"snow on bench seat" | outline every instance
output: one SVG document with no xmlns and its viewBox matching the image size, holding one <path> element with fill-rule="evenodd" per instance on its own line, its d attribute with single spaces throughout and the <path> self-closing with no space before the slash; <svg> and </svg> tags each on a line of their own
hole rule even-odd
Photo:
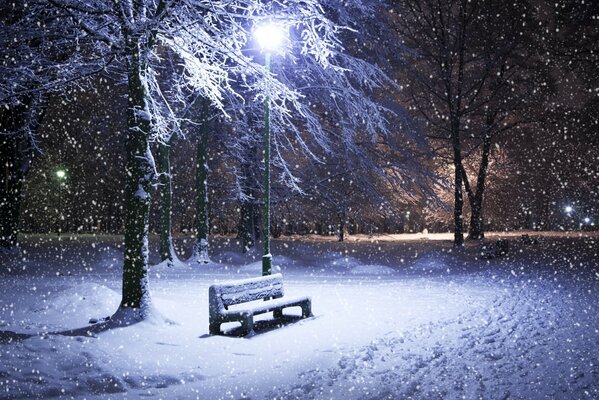
<svg viewBox="0 0 599 400">
<path fill-rule="evenodd" d="M 275 274 L 269 276 L 233 281 L 212 285 L 209 289 L 209 329 L 211 334 L 219 334 L 221 323 L 239 321 L 242 325 L 243 331 L 245 335 L 253 333 L 253 316 L 272 311 L 275 318 L 282 318 L 282 309 L 289 307 L 301 307 L 303 319 L 311 315 L 311 298 L 306 296 L 292 299 L 284 298 L 282 274 Z M 244 304 L 233 309 L 228 307 Z"/>
</svg>

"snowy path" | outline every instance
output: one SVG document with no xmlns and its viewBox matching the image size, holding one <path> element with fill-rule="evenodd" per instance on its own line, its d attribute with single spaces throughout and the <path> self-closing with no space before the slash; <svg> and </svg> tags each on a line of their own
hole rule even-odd
<svg viewBox="0 0 599 400">
<path fill-rule="evenodd" d="M 523 398 L 597 398 L 599 386 L 599 337 L 596 326 L 582 326 L 563 315 L 564 304 L 539 298 L 523 290 L 498 295 L 489 306 L 464 312 L 456 318 L 426 323 L 399 335 L 389 333 L 343 356 L 334 367 L 323 370 L 314 370 L 302 373 L 308 383 L 293 385 L 281 391 L 272 391 L 273 397 L 297 399 L 311 398 L 376 399 L 418 398 L 429 399 L 443 398 L 492 399 Z M 576 306 L 573 301 L 568 307 L 572 312 Z"/>
<path fill-rule="evenodd" d="M 268 327 L 251 339 L 207 335 L 207 287 L 213 282 L 238 276 L 252 276 L 260 266 L 255 263 L 219 265 L 175 273 L 161 268 L 151 270 L 154 302 L 162 314 L 175 321 L 175 325 L 144 323 L 91 336 L 39 335 L 35 333 L 69 330 L 86 326 L 89 318 L 112 314 L 120 299 L 119 269 L 108 266 L 119 256 L 112 247 L 105 247 L 109 259 L 94 253 L 69 275 L 57 261 L 42 266 L 35 256 L 11 264 L 12 270 L 0 279 L 0 398 L 73 397 L 77 398 L 324 399 L 415 399 L 599 398 L 599 304 L 596 250 L 585 241 L 548 243 L 543 249 L 556 249 L 554 254 L 543 259 L 531 251 L 519 253 L 515 258 L 490 262 L 473 260 L 470 253 L 449 255 L 430 243 L 419 243 L 415 257 L 400 246 L 377 248 L 377 256 L 356 253 L 354 258 L 327 250 L 327 242 L 310 252 L 310 243 L 297 244 L 295 251 L 307 255 L 301 258 L 291 250 L 282 258 L 287 295 L 313 295 L 315 318 L 294 322 L 274 330 Z M 309 268 L 315 264 L 308 256 L 324 251 L 326 268 Z M 67 263 L 85 253 L 80 249 Z"/>
</svg>

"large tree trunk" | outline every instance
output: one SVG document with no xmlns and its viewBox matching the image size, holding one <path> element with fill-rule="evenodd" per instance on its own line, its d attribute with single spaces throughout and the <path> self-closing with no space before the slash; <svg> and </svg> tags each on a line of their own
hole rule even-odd
<svg viewBox="0 0 599 400">
<path fill-rule="evenodd" d="M 484 238 L 483 222 L 482 203 L 482 195 L 480 199 L 476 199 L 471 205 L 471 217 L 469 229 L 469 236 L 468 236 L 470 240 L 479 240 Z"/>
<path fill-rule="evenodd" d="M 22 197 L 21 193 L 23 178 L 23 174 L 21 170 L 19 150 L 19 138 L 15 135 L 0 135 L 0 158 L 3 164 L 0 176 L 0 248 L 10 249 L 17 245 L 20 206 Z"/>
<path fill-rule="evenodd" d="M 171 142 L 167 143 L 161 143 L 159 147 L 159 163 L 160 169 L 159 173 L 160 199 L 160 237 L 159 250 L 161 261 L 166 261 L 169 266 L 173 266 L 175 257 L 175 252 L 173 247 L 171 222 L 172 216 L 172 182 L 170 160 L 170 154 Z"/>
<path fill-rule="evenodd" d="M 469 239 L 478 240 L 484 238 L 483 213 L 483 205 L 485 185 L 491 147 L 491 139 L 487 134 L 484 139 L 481 163 L 479 167 L 476 190 L 470 202 L 471 208 L 471 217 L 469 235 Z"/>
<path fill-rule="evenodd" d="M 195 225 L 196 233 L 196 242 L 194 245 L 194 249 L 192 258 L 199 263 L 209 263 L 209 225 L 208 202 L 208 163 L 207 165 L 208 138 L 210 127 L 207 120 L 209 109 L 209 104 L 204 100 L 202 115 L 203 120 L 200 125 L 197 141 L 196 156 L 196 186 L 197 190 L 196 205 L 196 221 Z"/>
<path fill-rule="evenodd" d="M 459 121 L 456 120 L 451 122 L 451 129 L 453 153 L 454 173 L 454 247 L 462 247 L 464 243 L 463 224 L 463 193 L 462 189 L 463 175 L 462 166 L 461 147 L 459 135 Z"/>
<path fill-rule="evenodd" d="M 18 234 L 23 182 L 30 166 L 33 149 L 30 136 L 34 133 L 41 120 L 43 113 L 32 115 L 33 111 L 31 110 L 33 97 L 24 98 L 21 104 L 13 106 L 0 108 L 0 158 L 1 162 L 0 181 L 0 249 L 10 250 L 18 244 Z"/>
<path fill-rule="evenodd" d="M 144 76 L 146 72 L 146 67 L 141 58 L 142 51 L 137 38 L 129 37 L 127 43 L 128 57 L 127 61 L 128 75 L 128 110 L 127 115 L 128 129 L 126 141 L 126 148 L 127 160 L 126 165 L 125 214 L 125 252 L 123 272 L 121 309 L 134 309 L 134 320 L 145 319 L 148 315 L 151 304 L 148 282 L 148 228 L 151 184 L 155 174 L 155 167 L 149 144 L 151 124 L 147 101 L 147 88 L 144 83 Z"/>
<path fill-rule="evenodd" d="M 463 222 L 463 203 L 462 180 L 462 173 L 457 162 L 454 162 L 455 171 L 454 180 L 454 246 L 458 247 L 464 245 Z"/>
</svg>

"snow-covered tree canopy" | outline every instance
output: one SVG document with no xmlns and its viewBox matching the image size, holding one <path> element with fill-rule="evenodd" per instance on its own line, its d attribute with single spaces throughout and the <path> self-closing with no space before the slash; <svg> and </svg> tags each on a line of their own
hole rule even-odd
<svg viewBox="0 0 599 400">
<path fill-rule="evenodd" d="M 0 98 L 3 104 L 31 91 L 48 90 L 102 71 L 117 72 L 125 79 L 127 70 L 123 67 L 134 55 L 145 68 L 143 83 L 149 94 L 147 114 L 152 121 L 154 139 L 161 140 L 168 138 L 179 125 L 185 108 L 191 99 L 200 95 L 206 98 L 223 114 L 231 114 L 227 110 L 248 103 L 261 104 L 267 95 L 271 102 L 272 124 L 276 142 L 291 146 L 291 138 L 299 139 L 302 131 L 309 131 L 317 142 L 326 147 L 327 137 L 316 114 L 325 108 L 335 113 L 336 123 L 349 138 L 356 129 L 373 133 L 387 131 L 382 111 L 366 94 L 380 87 L 387 79 L 378 68 L 346 54 L 339 38 L 342 31 L 351 31 L 343 23 L 349 19 L 344 13 L 334 16 L 338 22 L 333 22 L 318 1 L 199 1 L 191 0 L 129 1 L 95 0 L 83 2 L 68 0 L 34 0 L 26 3 L 3 5 L 2 44 L 14 55 L 5 57 L 1 66 L 3 78 L 0 82 Z M 288 35 L 274 55 L 272 72 L 267 72 L 263 64 L 263 55 L 253 37 L 256 27 L 266 22 L 277 24 Z M 175 84 L 166 89 L 160 84 L 165 52 L 175 53 L 180 64 L 179 77 Z M 353 11 L 367 13 L 370 7 L 357 0 L 351 2 Z M 325 3 L 328 8 L 344 7 L 339 1 Z M 294 142 L 307 149 L 303 139 Z M 137 46 L 138 53 L 129 51 L 131 46 Z"/>
<path fill-rule="evenodd" d="M 0 3 L 0 44 L 3 54 L 0 64 L 0 104 L 6 107 L 21 104 L 26 96 L 35 96 L 63 88 L 68 84 L 81 81 L 86 77 L 102 71 L 114 61 L 115 53 L 99 46 L 94 48 L 90 37 L 80 31 L 71 22 L 71 17 L 62 10 L 56 9 L 41 1 L 24 2 L 20 1 Z"/>
</svg>

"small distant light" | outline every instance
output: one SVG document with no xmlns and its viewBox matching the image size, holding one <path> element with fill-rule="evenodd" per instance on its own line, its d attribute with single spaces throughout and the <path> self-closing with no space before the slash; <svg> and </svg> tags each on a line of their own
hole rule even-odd
<svg viewBox="0 0 599 400">
<path fill-rule="evenodd" d="M 573 210 L 574 209 L 570 206 L 566 206 L 565 209 L 565 210 L 567 213 L 571 213 Z"/>
<path fill-rule="evenodd" d="M 57 171 L 56 172 L 56 176 L 60 179 L 61 179 L 65 178 L 66 174 L 67 173 L 63 170 L 59 170 Z"/>
<path fill-rule="evenodd" d="M 589 224 L 591 221 L 589 217 L 585 217 L 584 219 L 584 223 L 587 224 Z"/>
</svg>

